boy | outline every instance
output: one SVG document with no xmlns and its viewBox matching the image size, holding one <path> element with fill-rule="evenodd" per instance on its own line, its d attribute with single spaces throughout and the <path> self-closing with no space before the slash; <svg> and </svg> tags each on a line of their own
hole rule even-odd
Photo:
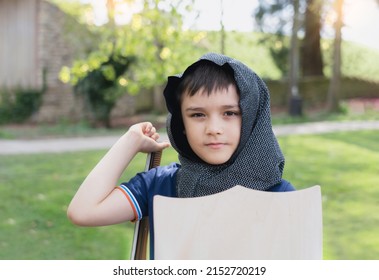
<svg viewBox="0 0 379 280">
<path fill-rule="evenodd" d="M 295 188 L 282 178 L 284 159 L 271 127 L 270 111 L 268 90 L 262 80 L 252 71 L 241 62 L 225 56 L 211 53 L 203 56 L 200 60 L 189 66 L 181 76 L 169 77 L 164 93 L 169 114 L 167 121 L 167 130 L 170 142 L 179 154 L 180 165 L 175 163 L 138 174 L 128 182 L 115 187 L 122 173 L 137 153 L 158 151 L 169 147 L 169 142 L 158 142 L 159 136 L 151 123 L 140 123 L 132 126 L 115 144 L 91 172 L 79 188 L 68 209 L 68 216 L 73 223 L 84 226 L 96 226 L 113 224 L 131 220 L 137 220 L 148 214 L 151 232 L 151 257 L 154 258 L 153 196 L 158 194 L 173 197 L 194 197 L 208 195 L 220 192 L 237 185 L 264 191 L 291 191 Z"/>
</svg>

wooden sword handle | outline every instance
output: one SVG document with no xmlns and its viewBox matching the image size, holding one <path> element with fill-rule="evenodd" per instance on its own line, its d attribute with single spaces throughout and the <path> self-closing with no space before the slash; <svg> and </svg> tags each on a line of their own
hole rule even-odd
<svg viewBox="0 0 379 280">
<path fill-rule="evenodd" d="M 145 216 L 140 220 L 135 223 L 134 233 L 132 247 L 131 255 L 130 260 L 146 260 L 147 248 L 148 244 L 149 224 L 149 217 Z M 157 152 L 153 152 L 148 154 L 146 162 L 145 171 L 147 171 L 160 165 L 162 155 L 162 151 Z"/>
</svg>

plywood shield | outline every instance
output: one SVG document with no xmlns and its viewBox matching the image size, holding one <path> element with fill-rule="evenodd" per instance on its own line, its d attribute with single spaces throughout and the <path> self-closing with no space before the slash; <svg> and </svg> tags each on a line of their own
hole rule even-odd
<svg viewBox="0 0 379 280">
<path fill-rule="evenodd" d="M 257 191 L 240 186 L 236 186 L 228 190 L 214 195 L 195 198 L 173 198 L 158 196 L 154 197 L 155 259 L 194 259 L 198 260 L 207 259 L 259 259 L 263 260 L 296 259 L 322 259 L 322 211 L 321 190 L 319 186 L 291 192 L 269 192 Z"/>
</svg>

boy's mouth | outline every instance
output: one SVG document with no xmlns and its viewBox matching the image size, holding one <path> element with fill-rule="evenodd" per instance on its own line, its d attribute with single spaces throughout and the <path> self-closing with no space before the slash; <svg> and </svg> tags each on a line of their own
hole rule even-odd
<svg viewBox="0 0 379 280">
<path fill-rule="evenodd" d="M 213 142 L 211 143 L 206 143 L 206 146 L 212 149 L 218 149 L 224 146 L 226 144 L 224 143 L 217 142 Z"/>
</svg>

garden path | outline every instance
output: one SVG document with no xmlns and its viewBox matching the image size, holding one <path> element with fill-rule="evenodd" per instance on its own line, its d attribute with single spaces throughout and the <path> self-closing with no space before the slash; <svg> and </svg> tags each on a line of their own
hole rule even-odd
<svg viewBox="0 0 379 280">
<path fill-rule="evenodd" d="M 0 155 L 22 154 L 45 153 L 56 153 L 80 151 L 86 150 L 107 149 L 111 147 L 117 140 L 120 136 L 102 136 L 100 137 L 82 137 L 68 138 L 46 139 L 20 140 L 10 140 L 0 139 Z M 316 134 L 340 131 L 371 130 L 374 129 L 379 131 L 379 121 L 346 121 L 342 122 L 317 122 L 296 124 L 280 125 L 273 126 L 273 130 L 276 136 L 297 134 Z M 161 139 L 167 139 L 167 134 L 161 134 Z"/>
</svg>

